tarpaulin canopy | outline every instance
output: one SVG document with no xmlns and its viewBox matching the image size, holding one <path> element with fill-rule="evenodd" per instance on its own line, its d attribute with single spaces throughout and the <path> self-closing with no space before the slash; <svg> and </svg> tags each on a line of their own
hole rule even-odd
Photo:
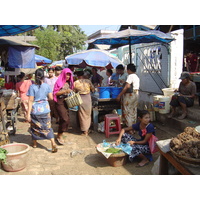
<svg viewBox="0 0 200 200">
<path fill-rule="evenodd" d="M 8 62 L 9 67 L 14 68 L 35 68 L 35 56 L 34 58 L 35 52 L 35 48 L 31 47 L 19 46 L 10 46 L 8 52 Z"/>
<path fill-rule="evenodd" d="M 48 64 L 52 62 L 53 61 L 45 57 L 38 55 L 35 54 L 35 62 L 38 63 L 44 64 Z"/>
<path fill-rule="evenodd" d="M 25 32 L 35 29 L 39 27 L 39 25 L 0 25 L 0 36 L 9 36 L 14 35 Z"/>
</svg>

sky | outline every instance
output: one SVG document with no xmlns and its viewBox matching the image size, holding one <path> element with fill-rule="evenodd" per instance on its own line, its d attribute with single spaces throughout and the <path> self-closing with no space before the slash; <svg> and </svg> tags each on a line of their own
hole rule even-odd
<svg viewBox="0 0 200 200">
<path fill-rule="evenodd" d="M 82 30 L 83 31 L 84 31 L 87 36 L 88 36 L 94 33 L 99 30 L 111 30 L 118 31 L 121 25 L 79 25 Z"/>
</svg>

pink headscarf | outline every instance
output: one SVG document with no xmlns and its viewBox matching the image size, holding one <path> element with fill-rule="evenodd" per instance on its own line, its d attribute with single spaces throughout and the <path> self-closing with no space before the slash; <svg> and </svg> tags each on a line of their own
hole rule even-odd
<svg viewBox="0 0 200 200">
<path fill-rule="evenodd" d="M 58 102 L 57 101 L 57 98 L 56 93 L 63 87 L 66 82 L 66 74 L 69 73 L 70 73 L 70 79 L 69 81 L 70 89 L 73 89 L 74 87 L 73 76 L 72 71 L 68 68 L 64 68 L 66 69 L 63 69 L 56 82 L 54 86 L 53 97 L 54 101 Z"/>
</svg>

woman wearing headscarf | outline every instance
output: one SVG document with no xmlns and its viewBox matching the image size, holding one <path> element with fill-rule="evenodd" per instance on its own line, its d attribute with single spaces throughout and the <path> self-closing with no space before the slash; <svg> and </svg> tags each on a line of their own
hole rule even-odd
<svg viewBox="0 0 200 200">
<path fill-rule="evenodd" d="M 90 94 L 91 90 L 93 93 L 95 89 L 91 81 L 88 79 L 84 77 L 84 73 L 85 72 L 81 71 L 76 72 L 78 78 L 79 79 L 74 82 L 74 90 L 79 93 L 82 99 L 83 103 L 80 105 L 79 106 L 78 114 L 80 125 L 81 130 L 83 133 L 83 135 L 87 136 L 88 134 L 91 123 L 92 104 L 91 96 Z"/>
<path fill-rule="evenodd" d="M 54 100 L 57 103 L 55 104 L 59 117 L 59 125 L 57 137 L 57 142 L 61 145 L 63 145 L 64 144 L 63 133 L 67 131 L 68 130 L 69 122 L 69 111 L 66 103 L 64 99 L 67 97 L 67 93 L 68 94 L 72 91 L 74 87 L 72 71 L 68 68 L 64 68 L 66 69 L 63 69 L 56 82 L 54 86 L 53 96 Z"/>
<path fill-rule="evenodd" d="M 32 136 L 33 143 L 33 147 L 36 148 L 37 146 L 37 140 L 41 140 L 48 139 L 51 141 L 52 149 L 52 153 L 58 152 L 57 151 L 57 149 L 56 144 L 54 138 L 54 133 L 52 128 L 51 127 L 50 107 L 49 106 L 48 99 L 53 99 L 52 92 L 49 85 L 45 83 L 44 82 L 44 71 L 41 69 L 37 69 L 35 72 L 35 84 L 31 85 L 28 91 L 27 96 L 29 96 L 28 105 L 27 119 L 30 123 L 30 132 Z"/>
</svg>

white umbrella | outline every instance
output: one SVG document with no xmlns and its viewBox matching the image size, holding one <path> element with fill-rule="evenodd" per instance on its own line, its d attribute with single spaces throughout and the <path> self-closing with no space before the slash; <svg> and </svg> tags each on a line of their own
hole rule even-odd
<svg viewBox="0 0 200 200">
<path fill-rule="evenodd" d="M 102 68 L 115 68 L 120 64 L 124 65 L 121 60 L 120 60 L 115 56 L 108 52 L 109 51 L 94 49 L 90 49 L 92 50 L 88 50 L 84 51 L 71 55 L 65 57 L 67 64 L 72 65 L 76 65 L 80 67 L 86 67 L 86 66 Z"/>
</svg>

